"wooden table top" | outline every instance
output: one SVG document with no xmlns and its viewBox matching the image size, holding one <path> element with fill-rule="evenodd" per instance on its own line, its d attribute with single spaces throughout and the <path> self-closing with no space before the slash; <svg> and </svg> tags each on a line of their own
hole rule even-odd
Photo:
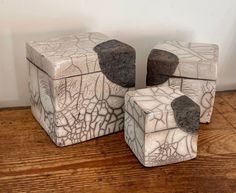
<svg viewBox="0 0 236 193">
<path fill-rule="evenodd" d="M 126 192 L 148 192 L 152 193 L 157 192 L 164 193 L 168 192 L 205 193 L 213 193 L 236 192 L 236 92 L 219 92 L 216 97 L 215 106 L 211 124 L 201 124 L 199 132 L 198 155 L 196 159 L 180 163 L 160 167 L 150 168 L 146 168 L 141 165 L 126 144 L 122 132 L 103 137 L 79 144 L 61 148 L 55 146 L 44 131 L 33 117 L 29 108 L 20 108 L 4 109 L 0 110 L 0 192 L 74 192 L 98 193 L 115 192 L 121 193 Z"/>
</svg>

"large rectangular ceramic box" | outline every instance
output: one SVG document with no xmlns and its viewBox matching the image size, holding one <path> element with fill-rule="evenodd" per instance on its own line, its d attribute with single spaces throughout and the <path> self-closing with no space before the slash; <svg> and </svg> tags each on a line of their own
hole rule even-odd
<svg viewBox="0 0 236 193">
<path fill-rule="evenodd" d="M 34 116 L 51 138 L 56 145 L 61 146 L 70 145 L 119 131 L 123 129 L 124 121 L 124 114 L 123 109 L 125 93 L 134 86 L 135 76 L 135 51 L 132 47 L 117 40 L 111 39 L 104 35 L 99 33 L 80 33 L 80 34 L 64 36 L 44 41 L 33 41 L 26 44 L 27 54 L 27 58 L 29 65 L 29 85 L 31 97 L 31 108 Z"/>
<path fill-rule="evenodd" d="M 127 92 L 125 96 L 125 140 L 137 158 L 144 166 L 149 167 L 164 165 L 189 160 L 195 158 L 197 155 L 197 147 L 198 131 L 200 116 L 200 107 L 188 97 L 179 91 L 179 87 L 158 86 L 160 87 L 151 87 Z"/>
<path fill-rule="evenodd" d="M 213 109 L 215 95 L 217 74 L 217 69 L 219 50 L 218 46 L 214 44 L 196 43 L 191 43 L 175 41 L 168 41 L 164 42 L 161 42 L 156 45 L 151 52 L 148 58 L 147 81 L 147 86 L 160 85 L 179 86 L 182 92 L 189 97 L 199 105 L 201 109 L 201 117 L 200 121 L 203 123 L 211 122 L 210 121 Z"/>
</svg>

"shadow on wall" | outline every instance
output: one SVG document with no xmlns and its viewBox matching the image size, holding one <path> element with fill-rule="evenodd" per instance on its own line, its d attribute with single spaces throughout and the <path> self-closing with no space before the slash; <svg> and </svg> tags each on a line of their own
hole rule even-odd
<svg viewBox="0 0 236 193">
<path fill-rule="evenodd" d="M 117 32 L 113 33 L 114 37 L 128 43 L 129 44 L 133 46 L 136 50 L 136 88 L 144 88 L 146 85 L 147 60 L 149 54 L 152 49 L 157 43 L 158 41 L 169 40 L 190 41 L 192 40 L 193 36 L 193 32 L 186 30 L 180 31 L 182 30 L 177 30 L 173 28 L 174 29 L 166 29 L 164 33 L 162 28 L 162 30 L 158 32 L 153 32 L 152 34 L 148 33 L 147 34 L 139 35 L 139 33 L 129 33 Z"/>
<path fill-rule="evenodd" d="M 235 90 L 236 86 L 236 78 L 234 82 L 232 82 L 232 77 L 236 76 L 236 29 L 236 23 L 235 23 L 232 31 L 229 31 L 227 36 L 223 37 L 225 38 L 223 42 L 227 42 L 222 45 L 219 45 L 219 53 L 220 59 L 219 57 L 218 76 L 217 85 L 221 85 L 219 86 L 217 86 L 217 90 L 222 90 L 220 91 L 229 90 Z M 227 75 L 229 76 L 224 76 Z"/>
</svg>

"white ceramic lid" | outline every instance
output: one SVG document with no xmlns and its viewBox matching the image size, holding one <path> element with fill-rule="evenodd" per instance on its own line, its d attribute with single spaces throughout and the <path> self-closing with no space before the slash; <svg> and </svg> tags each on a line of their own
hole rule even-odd
<svg viewBox="0 0 236 193">
<path fill-rule="evenodd" d="M 94 32 L 89 33 L 81 33 L 73 35 L 69 35 L 55 38 L 44 41 L 32 41 L 26 44 L 27 55 L 27 59 L 33 64 L 45 72 L 53 79 L 58 79 L 73 76 L 92 73 L 101 71 L 99 64 L 97 53 L 92 49 L 97 45 L 103 42 L 110 40 L 108 37 L 100 33 Z"/>
<path fill-rule="evenodd" d="M 216 80 L 217 78 L 217 69 L 219 53 L 219 49 L 217 45 L 213 44 L 199 43 L 194 43 L 175 41 L 163 41 L 165 42 L 160 42 L 153 48 L 156 49 L 162 50 L 170 52 L 174 54 L 178 57 L 179 61 L 179 63 L 173 75 L 173 76 L 190 78 L 197 79 Z"/>
</svg>

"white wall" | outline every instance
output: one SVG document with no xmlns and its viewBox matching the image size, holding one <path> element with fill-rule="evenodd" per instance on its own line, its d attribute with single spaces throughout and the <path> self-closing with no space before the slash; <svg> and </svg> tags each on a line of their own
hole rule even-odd
<svg viewBox="0 0 236 193">
<path fill-rule="evenodd" d="M 28 72 L 25 60 L 25 42 L 31 40 L 38 40 L 60 35 L 73 33 L 81 31 L 99 31 L 124 41 L 135 47 L 137 52 L 137 78 L 136 83 L 139 88 L 144 86 L 146 70 L 146 60 L 148 53 L 158 40 L 177 40 L 216 43 L 220 45 L 220 60 L 217 89 L 221 90 L 236 89 L 236 0 L 140 0 L 52 0 L 0 0 L 0 107 L 15 106 L 23 106 L 29 104 L 29 98 L 27 80 Z"/>
</svg>

